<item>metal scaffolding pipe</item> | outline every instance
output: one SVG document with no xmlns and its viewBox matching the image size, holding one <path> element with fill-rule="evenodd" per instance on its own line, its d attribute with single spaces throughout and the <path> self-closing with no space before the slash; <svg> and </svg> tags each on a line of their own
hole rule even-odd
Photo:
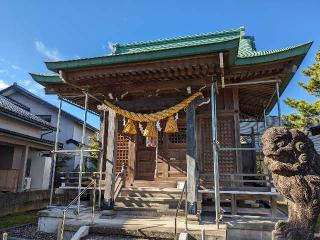
<svg viewBox="0 0 320 240">
<path fill-rule="evenodd" d="M 76 153 L 72 152 L 68 153 L 69 152 L 64 152 L 60 153 L 58 152 L 55 154 L 60 155 L 66 155 L 75 156 L 79 156 L 82 154 L 80 153 Z M 91 156 L 89 156 L 91 155 L 84 154 L 84 157 L 96 158 Z"/>
<path fill-rule="evenodd" d="M 219 148 L 219 151 L 250 151 L 261 150 L 261 148 L 231 148 L 227 147 L 225 148 Z"/>
<path fill-rule="evenodd" d="M 263 81 L 251 81 L 245 82 L 235 83 L 225 84 L 225 87 L 239 86 L 248 85 L 266 84 L 267 83 L 277 83 L 281 80 L 267 80 Z"/>
<path fill-rule="evenodd" d="M 212 114 L 211 112 L 212 124 L 212 141 L 213 155 L 214 175 L 214 182 L 215 198 L 216 224 L 217 228 L 219 228 L 220 212 L 220 203 L 219 182 L 219 167 L 218 162 L 219 158 L 218 153 L 217 123 L 217 119 L 216 98 L 216 92 L 217 90 L 215 85 L 214 82 L 211 86 L 211 108 Z"/>
<path fill-rule="evenodd" d="M 52 172 L 51 177 L 52 175 L 51 181 L 50 198 L 49 202 L 49 206 L 52 206 L 53 195 L 54 187 L 55 172 L 57 157 L 57 153 L 53 153 L 53 163 Z M 58 98 L 60 99 L 59 106 L 58 114 L 57 118 L 56 131 L 55 140 L 54 151 L 58 151 L 59 132 L 60 124 L 61 111 L 62 105 L 62 98 Z"/>
<path fill-rule="evenodd" d="M 102 125 L 102 132 L 100 137 L 101 139 L 101 148 L 99 160 L 99 181 L 98 186 L 99 190 L 98 205 L 100 209 L 101 207 L 101 203 L 102 191 L 101 186 L 102 178 L 102 174 L 103 162 L 105 151 L 105 136 L 106 128 L 105 130 L 106 118 L 106 112 L 104 109 L 103 114 L 102 124 L 100 124 L 100 126 Z"/>
<path fill-rule="evenodd" d="M 266 112 L 266 110 L 265 108 L 263 112 L 264 120 L 264 130 L 266 130 L 267 126 Z"/>
<path fill-rule="evenodd" d="M 277 103 L 278 115 L 279 126 L 283 125 L 282 124 L 281 114 L 280 101 L 279 85 L 278 81 L 276 84 Z"/>
<path fill-rule="evenodd" d="M 83 150 L 85 143 L 86 128 L 87 116 L 88 94 L 89 93 L 85 92 L 85 99 L 84 116 L 82 129 L 81 146 L 80 156 L 79 171 L 79 180 L 78 189 L 78 193 L 80 196 L 81 191 L 82 181 L 82 169 L 84 157 L 84 148 Z M 79 196 L 77 205 L 77 211 L 79 215 L 80 209 L 80 198 Z"/>
<path fill-rule="evenodd" d="M 101 150 L 89 149 L 84 149 L 82 150 L 79 149 L 75 150 L 62 150 L 52 151 L 52 153 L 77 153 L 82 151 L 85 152 L 98 152 Z"/>
</svg>

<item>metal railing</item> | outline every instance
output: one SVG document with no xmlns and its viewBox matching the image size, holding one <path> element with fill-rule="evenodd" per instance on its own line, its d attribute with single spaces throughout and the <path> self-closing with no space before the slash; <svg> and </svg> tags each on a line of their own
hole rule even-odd
<svg viewBox="0 0 320 240">
<path fill-rule="evenodd" d="M 125 185 L 126 175 L 126 169 L 124 164 L 122 164 L 121 169 L 121 171 L 117 174 L 115 178 L 114 195 L 114 200 L 115 202 L 120 193 L 122 189 Z"/>
<path fill-rule="evenodd" d="M 6 232 L 2 233 L 2 240 L 8 240 L 8 234 L 9 233 Z"/>
<path fill-rule="evenodd" d="M 185 181 L 183 187 L 178 204 L 176 209 L 174 221 L 174 234 L 176 238 L 177 236 L 177 221 L 178 213 L 180 209 L 182 201 L 182 199 L 185 192 L 185 230 L 187 230 L 187 223 L 188 211 L 187 192 L 187 181 Z"/>
<path fill-rule="evenodd" d="M 64 208 L 63 212 L 61 225 L 60 232 L 60 238 L 57 239 L 62 240 L 63 240 L 65 222 L 66 214 L 70 207 L 80 199 L 83 194 L 93 186 L 92 191 L 93 189 L 92 210 L 91 223 L 94 223 L 94 219 L 95 215 L 94 214 L 95 210 L 96 192 L 96 180 L 98 180 L 94 178 L 80 193 Z"/>
</svg>

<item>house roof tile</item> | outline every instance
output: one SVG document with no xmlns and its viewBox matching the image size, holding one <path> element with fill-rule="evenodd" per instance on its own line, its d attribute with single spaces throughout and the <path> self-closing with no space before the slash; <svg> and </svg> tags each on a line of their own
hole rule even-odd
<svg viewBox="0 0 320 240">
<path fill-rule="evenodd" d="M 56 128 L 54 127 L 44 120 L 18 106 L 13 102 L 4 96 L 0 95 L 0 110 L 4 113 L 11 115 L 30 122 L 31 123 L 38 125 L 44 128 L 52 130 Z"/>
</svg>

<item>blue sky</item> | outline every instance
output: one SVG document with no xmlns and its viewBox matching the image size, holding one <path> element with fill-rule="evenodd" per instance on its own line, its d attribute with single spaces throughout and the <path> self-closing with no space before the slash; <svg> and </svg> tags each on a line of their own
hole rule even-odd
<svg viewBox="0 0 320 240">
<path fill-rule="evenodd" d="M 146 0 L 91 1 L 77 0 L 37 0 L 20 1 L 16 0 L 0 0 L 0 89 L 15 82 L 51 102 L 57 104 L 56 96 L 45 96 L 42 87 L 32 81 L 27 72 L 47 73 L 43 61 L 69 59 L 102 55 L 110 53 L 109 44 L 154 39 L 238 28 L 245 25 L 247 35 L 255 35 L 257 49 L 262 50 L 280 48 L 313 40 L 314 44 L 294 78 L 281 98 L 289 97 L 304 98 L 311 101 L 315 100 L 297 86 L 297 80 L 306 81 L 301 73 L 302 69 L 313 63 L 315 54 L 320 45 L 320 35 L 319 18 L 320 0 L 276 0 L 260 1 L 254 0 L 210 1 L 200 0 L 196 1 L 180 0 L 175 1 L 169 0 L 154 1 Z M 65 109 L 80 117 L 83 115 L 81 111 L 65 104 Z M 89 122 L 97 126 L 97 119 L 90 115 Z M 284 114 L 293 111 L 283 104 L 282 107 Z"/>
</svg>

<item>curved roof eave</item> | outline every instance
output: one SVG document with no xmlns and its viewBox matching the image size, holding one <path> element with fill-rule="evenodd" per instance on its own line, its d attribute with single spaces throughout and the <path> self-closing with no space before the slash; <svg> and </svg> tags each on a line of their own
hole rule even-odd
<svg viewBox="0 0 320 240">
<path fill-rule="evenodd" d="M 239 37 L 234 37 L 233 39 L 226 41 L 218 42 L 209 44 L 194 46 L 190 46 L 186 47 L 152 51 L 148 52 L 134 53 L 123 54 L 117 55 L 110 55 L 91 58 L 86 58 L 74 60 L 54 62 L 45 62 L 48 69 L 52 71 L 57 72 L 60 70 L 100 66 L 105 65 L 119 64 L 128 63 L 133 63 L 141 61 L 156 60 L 179 57 L 210 53 L 222 51 L 237 50 L 239 45 Z M 236 58 L 236 51 L 232 51 L 235 56 L 229 56 L 232 60 Z"/>
<path fill-rule="evenodd" d="M 275 61 L 288 58 L 295 57 L 300 55 L 304 57 L 307 53 L 311 46 L 313 42 L 307 42 L 307 43 L 295 46 L 277 50 L 267 51 L 254 51 L 251 56 L 238 56 L 235 62 L 235 65 L 247 65 L 263 63 Z"/>
</svg>

